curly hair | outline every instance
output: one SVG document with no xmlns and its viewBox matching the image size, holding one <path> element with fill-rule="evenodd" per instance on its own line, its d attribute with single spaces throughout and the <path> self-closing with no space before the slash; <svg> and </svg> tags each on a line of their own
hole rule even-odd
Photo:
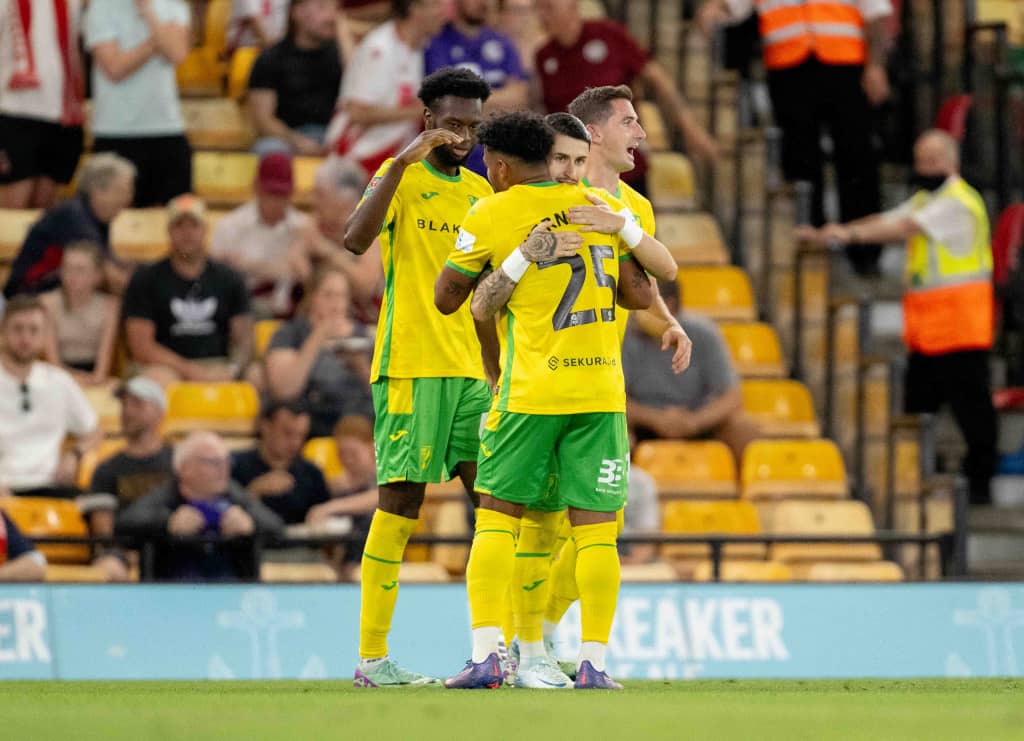
<svg viewBox="0 0 1024 741">
<path fill-rule="evenodd" d="M 554 132 L 539 114 L 526 111 L 518 111 L 496 115 L 484 122 L 477 131 L 478 142 L 488 148 L 518 158 L 527 163 L 536 163 L 545 162 L 554 142 Z"/>
<path fill-rule="evenodd" d="M 560 112 L 557 112 L 546 115 L 544 121 L 557 133 L 578 140 L 591 144 L 591 137 L 584 123 L 578 118 L 570 113 Z"/>
<path fill-rule="evenodd" d="M 478 99 L 483 103 L 490 97 L 491 89 L 487 82 L 475 73 L 465 67 L 444 67 L 432 73 L 424 79 L 418 93 L 418 98 L 430 109 L 440 99 L 447 96 L 469 99 Z"/>
</svg>

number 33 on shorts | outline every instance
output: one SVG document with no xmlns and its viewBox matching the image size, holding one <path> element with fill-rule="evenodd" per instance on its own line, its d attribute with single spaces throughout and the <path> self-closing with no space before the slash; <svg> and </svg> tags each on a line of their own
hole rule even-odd
<svg viewBox="0 0 1024 741">
<path fill-rule="evenodd" d="M 617 490 L 621 487 L 628 476 L 628 462 L 621 459 L 604 459 L 601 463 L 597 479 L 598 491 L 603 491 L 604 487 L 608 487 Z"/>
</svg>

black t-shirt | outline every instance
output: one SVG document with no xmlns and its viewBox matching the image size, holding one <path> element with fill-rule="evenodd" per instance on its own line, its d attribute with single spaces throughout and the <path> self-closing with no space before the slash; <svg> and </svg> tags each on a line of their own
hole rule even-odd
<svg viewBox="0 0 1024 741">
<path fill-rule="evenodd" d="M 291 129 L 306 124 L 327 125 L 332 117 L 339 94 L 342 72 L 337 43 L 332 40 L 315 49 L 300 49 L 288 37 L 261 53 L 253 64 L 249 80 L 249 89 L 272 89 L 277 95 L 275 115 Z"/>
<path fill-rule="evenodd" d="M 166 445 L 153 455 L 140 458 L 129 456 L 123 452 L 117 454 L 99 464 L 94 471 L 89 490 L 94 493 L 114 494 L 121 506 L 131 503 L 168 482 L 173 476 L 171 447 Z"/>
<path fill-rule="evenodd" d="M 296 483 L 292 490 L 280 495 L 259 497 L 263 504 L 282 518 L 286 524 L 303 523 L 310 508 L 329 500 L 329 495 L 323 474 L 317 466 L 304 458 L 298 457 L 289 465 L 288 472 Z M 235 452 L 232 457 L 232 479 L 242 486 L 247 487 L 255 479 L 269 472 L 271 469 L 262 458 L 257 449 Z"/>
<path fill-rule="evenodd" d="M 249 313 L 249 298 L 243 278 L 231 268 L 214 260 L 209 260 L 202 274 L 196 279 L 184 279 L 173 269 L 169 257 L 158 262 L 138 268 L 132 276 L 123 298 L 123 317 L 147 319 L 155 323 L 155 342 L 187 359 L 224 358 L 230 353 L 230 318 Z"/>
</svg>

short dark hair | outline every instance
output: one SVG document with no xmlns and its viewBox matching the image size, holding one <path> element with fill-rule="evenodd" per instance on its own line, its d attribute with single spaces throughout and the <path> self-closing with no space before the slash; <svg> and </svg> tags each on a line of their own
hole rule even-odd
<svg viewBox="0 0 1024 741">
<path fill-rule="evenodd" d="M 477 135 L 479 143 L 490 149 L 518 158 L 527 163 L 538 163 L 546 161 L 554 142 L 554 132 L 539 114 L 527 111 L 518 111 L 497 115 L 485 121 L 478 130 Z"/>
<path fill-rule="evenodd" d="M 392 12 L 397 18 L 402 19 L 407 18 L 410 14 L 411 6 L 420 0 L 392 0 Z"/>
<path fill-rule="evenodd" d="M 310 410 L 308 404 L 302 399 L 298 397 L 292 398 L 268 398 L 262 400 L 259 418 L 263 421 L 271 421 L 281 411 L 286 411 L 296 416 L 310 414 Z"/>
<path fill-rule="evenodd" d="M 460 67 L 444 67 L 425 77 L 417 95 L 427 108 L 431 108 L 441 98 L 449 96 L 468 99 L 478 99 L 483 103 L 491 96 L 491 88 L 485 80 L 468 68 Z"/>
<path fill-rule="evenodd" d="M 625 85 L 617 86 L 604 86 L 588 88 L 574 99 L 567 108 L 568 112 L 575 116 L 588 125 L 604 123 L 612 113 L 612 101 L 617 100 L 633 101 L 633 95 L 631 89 Z"/>
<path fill-rule="evenodd" d="M 584 123 L 578 118 L 570 113 L 560 112 L 556 112 L 547 115 L 544 120 L 556 133 L 578 140 L 591 144 L 591 137 Z"/>
<path fill-rule="evenodd" d="M 0 319 L 0 325 L 5 324 L 17 314 L 26 313 L 33 311 L 38 311 L 45 312 L 46 310 L 40 299 L 36 295 L 21 294 L 13 297 L 6 302 L 3 313 L 2 319 Z"/>
</svg>

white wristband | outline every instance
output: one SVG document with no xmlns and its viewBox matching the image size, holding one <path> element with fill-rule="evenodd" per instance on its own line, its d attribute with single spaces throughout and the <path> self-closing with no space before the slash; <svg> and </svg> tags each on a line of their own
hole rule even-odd
<svg viewBox="0 0 1024 741">
<path fill-rule="evenodd" d="M 506 257 L 501 266 L 501 268 L 505 273 L 513 282 L 518 283 L 522 278 L 528 268 L 530 263 L 523 254 L 521 250 L 517 247 Z"/>
<path fill-rule="evenodd" d="M 643 228 L 635 221 L 631 212 L 627 209 L 623 209 L 616 213 L 624 217 L 624 226 L 619 230 L 618 234 L 627 245 L 632 249 L 639 245 L 643 238 L 644 234 Z"/>
</svg>

